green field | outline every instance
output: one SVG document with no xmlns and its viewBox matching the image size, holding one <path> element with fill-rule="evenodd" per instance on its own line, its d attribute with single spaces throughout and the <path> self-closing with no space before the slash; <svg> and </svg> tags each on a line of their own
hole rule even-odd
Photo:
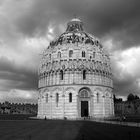
<svg viewBox="0 0 140 140">
<path fill-rule="evenodd" d="M 0 140 L 140 140 L 140 128 L 135 127 L 131 127 L 116 125 L 100 123 L 98 123 L 90 121 L 74 121 L 54 120 L 9 120 L 2 121 L 1 119 L 0 124 Z"/>
</svg>

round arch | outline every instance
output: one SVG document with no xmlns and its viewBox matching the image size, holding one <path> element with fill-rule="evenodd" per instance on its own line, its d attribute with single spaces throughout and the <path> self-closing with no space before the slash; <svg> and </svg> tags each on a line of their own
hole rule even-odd
<svg viewBox="0 0 140 140">
<path fill-rule="evenodd" d="M 86 97 L 90 97 L 91 96 L 91 92 L 90 88 L 86 87 L 82 87 L 82 89 L 81 87 L 78 93 L 79 97 L 86 98 Z"/>
<path fill-rule="evenodd" d="M 78 94 L 78 116 L 81 117 L 86 117 L 90 116 L 91 112 L 91 89 L 87 87 L 83 87 L 79 89 Z"/>
</svg>

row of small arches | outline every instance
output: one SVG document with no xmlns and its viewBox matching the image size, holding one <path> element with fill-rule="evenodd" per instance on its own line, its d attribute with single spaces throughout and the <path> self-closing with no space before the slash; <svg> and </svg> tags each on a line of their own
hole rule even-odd
<svg viewBox="0 0 140 140">
<path fill-rule="evenodd" d="M 82 70 L 82 74 L 81 72 L 83 79 L 84 80 L 86 80 L 87 74 L 87 72 L 93 72 L 98 75 L 101 75 L 105 77 L 111 78 L 112 74 L 111 73 L 99 70 L 92 71 L 90 70 L 84 70 L 86 69 Z M 64 70 L 60 70 L 60 80 L 64 80 L 64 74 L 65 76 Z M 44 78 L 42 77 L 46 76 L 47 72 L 45 72 L 41 74 L 40 72 L 40 78 Z M 65 71 L 67 71 L 66 69 Z M 80 71 L 81 71 L 81 70 L 80 69 Z"/>
<path fill-rule="evenodd" d="M 59 101 L 59 93 L 56 93 L 55 97 L 56 95 L 55 99 L 56 97 L 56 103 L 60 102 Z M 72 93 L 69 93 L 69 101 L 71 104 L 72 100 Z M 46 95 L 46 103 L 48 103 L 48 102 L 49 97 L 47 93 Z"/>
<path fill-rule="evenodd" d="M 86 89 L 83 93 L 82 91 L 80 97 L 83 98 L 89 98 L 88 92 L 86 92 Z M 55 98 L 57 106 L 59 102 L 59 93 L 56 93 Z M 96 102 L 99 103 L 100 101 L 100 95 L 97 91 L 96 96 Z M 73 102 L 72 101 L 72 94 L 70 91 L 69 96 L 69 103 Z M 46 102 L 47 104 L 49 100 L 49 96 L 47 93 L 46 95 Z M 106 97 L 109 97 L 107 94 Z M 106 96 L 101 96 L 104 97 Z"/>
<path fill-rule="evenodd" d="M 82 76 L 83 80 L 86 80 L 87 74 L 87 70 L 83 70 L 82 72 Z M 63 70 L 60 70 L 60 80 L 64 80 L 64 74 Z"/>
<path fill-rule="evenodd" d="M 70 58 L 73 57 L 73 50 L 69 50 L 69 56 Z M 86 57 L 86 52 L 84 51 L 83 50 L 81 54 L 83 58 Z M 60 50 L 57 54 L 57 58 L 61 58 L 61 53 Z M 90 59 L 93 58 L 95 58 L 95 53 L 94 51 L 91 57 L 90 55 Z M 51 61 L 51 54 L 49 54 L 49 58 Z"/>
<path fill-rule="evenodd" d="M 60 70 L 60 80 L 64 80 L 64 74 L 63 70 Z M 83 80 L 86 80 L 86 70 L 83 70 L 82 77 L 83 75 Z"/>
</svg>

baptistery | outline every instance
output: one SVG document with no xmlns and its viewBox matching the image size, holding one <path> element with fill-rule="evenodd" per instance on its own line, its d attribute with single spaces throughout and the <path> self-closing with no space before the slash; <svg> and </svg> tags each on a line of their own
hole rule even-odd
<svg viewBox="0 0 140 140">
<path fill-rule="evenodd" d="M 98 38 L 84 31 L 83 27 L 83 23 L 79 18 L 75 18 L 67 23 L 67 27 L 64 33 L 62 33 L 59 37 L 52 41 L 50 43 L 42 53 L 38 73 L 38 111 L 37 118 L 56 119 L 78 119 L 87 117 L 90 118 L 99 118 L 110 117 L 114 115 L 114 109 L 113 94 L 112 92 L 113 88 L 113 84 L 111 68 L 109 55 L 107 54 Z"/>
</svg>

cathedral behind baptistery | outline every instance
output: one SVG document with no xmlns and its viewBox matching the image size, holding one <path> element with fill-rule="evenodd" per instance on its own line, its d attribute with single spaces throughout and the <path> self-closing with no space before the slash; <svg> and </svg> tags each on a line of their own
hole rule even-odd
<svg viewBox="0 0 140 140">
<path fill-rule="evenodd" d="M 108 55 L 104 50 L 98 38 L 88 33 L 83 30 L 83 23 L 79 18 L 75 18 L 67 23 L 67 27 L 65 32 L 60 35 L 59 37 L 52 41 L 42 54 L 42 56 L 39 67 L 38 75 L 39 80 L 38 87 L 39 91 L 38 102 L 38 118 L 59 119 L 65 119 L 63 118 L 72 119 L 79 119 L 85 117 L 95 118 L 99 118 L 110 117 L 114 115 L 114 111 L 113 92 L 112 94 L 113 87 L 113 83 L 110 63 L 110 59 Z"/>
</svg>

